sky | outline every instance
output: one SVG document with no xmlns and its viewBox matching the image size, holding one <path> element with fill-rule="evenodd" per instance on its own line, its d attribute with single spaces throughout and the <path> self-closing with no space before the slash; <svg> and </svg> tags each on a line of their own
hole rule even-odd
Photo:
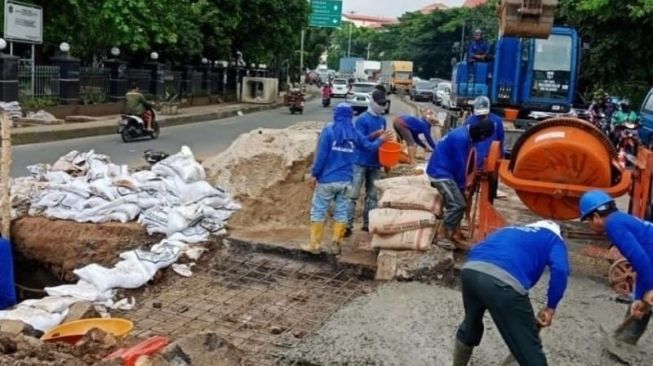
<svg viewBox="0 0 653 366">
<path fill-rule="evenodd" d="M 398 17 L 408 11 L 415 11 L 436 2 L 441 2 L 449 6 L 460 6 L 465 0 L 343 0 L 343 8 L 346 12 L 353 11 L 360 14 L 365 15 L 392 17 Z"/>
</svg>

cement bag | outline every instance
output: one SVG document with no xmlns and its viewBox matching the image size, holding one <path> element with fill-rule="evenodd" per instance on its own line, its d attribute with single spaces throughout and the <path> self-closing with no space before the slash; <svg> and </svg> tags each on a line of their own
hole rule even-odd
<svg viewBox="0 0 653 366">
<path fill-rule="evenodd" d="M 76 284 L 63 285 L 54 287 L 46 287 L 45 290 L 49 296 L 68 296 L 76 299 L 95 302 L 96 301 L 105 301 L 113 297 L 113 291 L 100 292 L 95 286 L 87 282 L 81 280 Z"/>
<path fill-rule="evenodd" d="M 34 328 L 41 331 L 46 331 L 60 324 L 68 314 L 68 309 L 66 309 L 60 313 L 50 313 L 40 309 L 19 305 L 17 307 L 11 310 L 4 311 L 0 311 L 0 320 L 5 319 L 18 320 L 30 325 Z"/>
<path fill-rule="evenodd" d="M 395 187 L 385 190 L 381 197 L 378 205 L 382 208 L 391 208 L 405 210 L 418 210 L 430 212 L 439 217 L 442 213 L 443 200 L 441 195 L 437 189 L 430 187 L 416 187 L 402 186 L 400 187 Z"/>
<path fill-rule="evenodd" d="M 375 185 L 382 193 L 389 188 L 405 186 L 418 187 L 430 187 L 430 181 L 427 175 L 423 174 L 424 175 L 408 176 L 403 176 L 391 178 L 376 180 Z"/>
<path fill-rule="evenodd" d="M 411 210 L 402 210 L 386 208 L 381 208 L 370 211 L 369 224 L 370 233 L 388 235 L 407 231 L 416 230 L 422 228 L 435 227 L 437 220 L 434 214 L 425 211 Z"/>
<path fill-rule="evenodd" d="M 416 250 L 423 251 L 429 248 L 435 236 L 436 231 L 434 227 L 421 228 L 421 229 L 403 232 L 395 234 L 387 235 L 374 234 L 371 241 L 372 248 L 379 249 L 408 250 Z"/>
</svg>

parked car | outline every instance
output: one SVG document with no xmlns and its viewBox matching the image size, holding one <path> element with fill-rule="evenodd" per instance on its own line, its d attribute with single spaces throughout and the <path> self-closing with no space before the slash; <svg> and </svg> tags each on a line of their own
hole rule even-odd
<svg viewBox="0 0 653 366">
<path fill-rule="evenodd" d="M 414 83 L 414 84 L 410 91 L 410 96 L 411 100 L 418 101 L 432 101 L 434 93 L 433 90 L 433 86 L 431 82 L 427 81 L 420 81 Z"/>
<path fill-rule="evenodd" d="M 345 98 L 347 94 L 348 90 L 348 83 L 347 79 L 343 78 L 338 78 L 333 81 L 333 86 L 332 97 L 337 98 L 335 97 L 340 97 Z"/>
<path fill-rule="evenodd" d="M 451 94 L 451 89 L 452 87 L 451 82 L 446 81 L 442 81 L 437 84 L 437 85 L 435 89 L 435 92 L 433 100 L 434 104 L 439 105 L 441 106 L 443 101 L 445 98 L 449 99 L 451 99 L 445 96 Z"/>
<path fill-rule="evenodd" d="M 347 93 L 346 100 L 347 103 L 351 104 L 353 109 L 355 113 L 361 113 L 367 110 L 372 93 L 375 89 L 376 83 L 368 82 L 356 82 L 352 84 L 351 90 Z"/>
<path fill-rule="evenodd" d="M 640 112 L 640 121 L 639 136 L 641 143 L 650 148 L 653 147 L 653 87 L 647 95 L 642 105 Z"/>
</svg>

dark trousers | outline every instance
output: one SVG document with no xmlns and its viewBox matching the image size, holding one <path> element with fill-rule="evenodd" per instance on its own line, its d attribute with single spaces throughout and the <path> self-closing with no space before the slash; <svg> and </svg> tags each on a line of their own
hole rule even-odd
<svg viewBox="0 0 653 366">
<path fill-rule="evenodd" d="M 616 335 L 616 338 L 621 341 L 634 345 L 636 345 L 639 340 L 645 332 L 646 330 L 652 314 L 650 310 L 643 318 L 639 320 L 635 320 L 623 329 L 623 331 Z M 630 315 L 630 307 L 628 307 L 625 317 L 627 319 Z"/>
<path fill-rule="evenodd" d="M 546 366 L 547 362 L 543 351 L 535 316 L 528 296 L 520 294 L 507 284 L 495 278 L 484 273 L 468 269 L 464 269 L 461 274 L 463 299 L 465 312 L 465 317 L 457 332 L 457 340 L 466 345 L 473 347 L 479 345 L 484 331 L 483 318 L 486 310 L 488 310 L 502 337 L 513 355 L 520 365 L 537 366 Z"/>
</svg>

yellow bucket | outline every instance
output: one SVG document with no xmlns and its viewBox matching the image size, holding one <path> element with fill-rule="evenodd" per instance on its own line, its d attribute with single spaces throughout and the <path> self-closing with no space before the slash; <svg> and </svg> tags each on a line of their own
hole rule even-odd
<svg viewBox="0 0 653 366">
<path fill-rule="evenodd" d="M 128 320 L 117 318 L 92 318 L 90 319 L 84 319 L 65 323 L 51 329 L 42 336 L 41 340 L 48 342 L 64 342 L 72 344 L 76 343 L 88 332 L 92 329 L 97 328 L 118 338 L 126 336 L 133 328 L 133 323 Z"/>
</svg>

